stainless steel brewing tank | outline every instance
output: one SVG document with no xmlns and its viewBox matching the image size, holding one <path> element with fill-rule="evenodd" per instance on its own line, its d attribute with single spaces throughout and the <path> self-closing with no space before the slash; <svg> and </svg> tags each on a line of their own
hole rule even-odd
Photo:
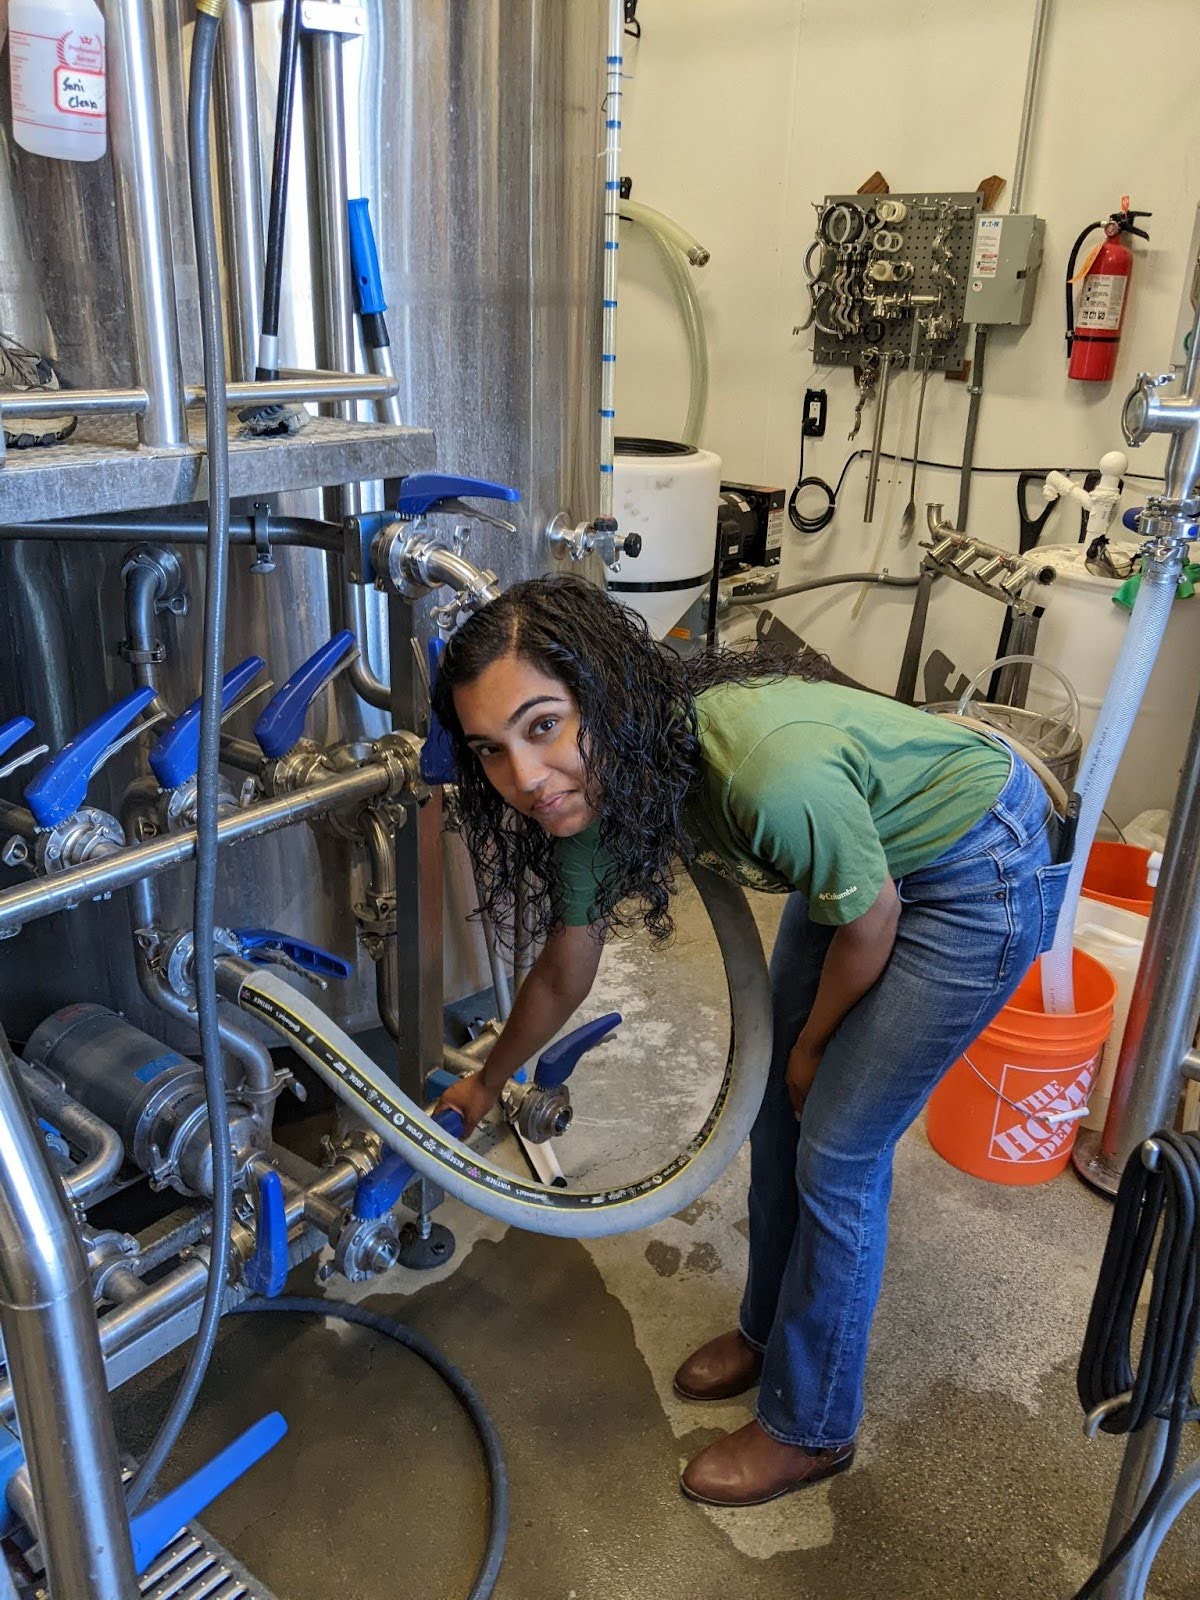
<svg viewBox="0 0 1200 1600">
<path fill-rule="evenodd" d="M 604 31 L 608 0 L 371 0 L 366 41 L 346 48 L 350 192 L 369 195 L 378 235 L 404 419 L 436 429 L 439 465 L 513 483 L 523 491 L 516 536 L 476 529 L 468 552 L 508 583 L 546 570 L 545 525 L 560 510 L 576 521 L 597 509 Z M 0 303 L 10 332 L 59 356 L 69 382 L 86 385 L 128 382 L 128 360 L 108 163 L 68 166 L 13 151 L 6 136 L 0 145 Z M 124 546 L 0 544 L 0 718 L 25 711 L 55 747 L 131 687 L 127 668 L 115 649 L 122 636 L 119 571 Z M 137 989 L 123 898 L 32 925 L 0 948 L 3 1019 L 18 1039 L 57 1006 L 81 998 L 106 1003 L 175 1043 L 185 1042 Z M 228 921 L 274 924 L 351 956 L 358 944 L 349 906 L 361 869 L 356 852 L 324 831 L 301 827 L 258 840 L 223 856 L 218 915 Z M 245 551 L 232 561 L 227 663 L 258 651 L 278 683 L 341 623 L 321 555 L 285 549 L 272 575 L 252 576 Z M 199 378 L 183 134 L 183 30 L 179 0 L 155 7 L 172 182 L 171 206 L 186 377 Z M 311 255 L 301 233 L 313 164 L 298 132 L 282 346 L 285 364 L 313 363 Z M 160 682 L 175 707 L 194 697 L 199 677 L 202 561 L 187 554 L 192 614 L 158 619 L 167 654 Z M 308 731 L 322 741 L 379 731 L 385 724 L 341 683 L 313 712 Z M 264 173 L 267 169 L 279 6 L 254 5 Z M 375 1022 L 373 968 L 359 949 L 358 977 L 327 992 L 322 1001 L 351 1028 Z M 89 798 L 112 809 L 136 768 L 125 752 L 94 783 Z M 190 922 L 190 872 L 163 881 L 164 922 Z M 480 966 L 467 950 L 451 952 L 450 992 L 476 987 Z M 376 604 L 371 655 L 376 670 L 387 670 Z M 19 780 L 9 779 L 2 796 L 18 800 Z M 449 851 L 455 875 L 463 871 L 460 851 Z M 281 509 L 314 510 L 283 496 Z"/>
<path fill-rule="evenodd" d="M 603 110 L 607 0 L 367 0 L 368 24 L 356 97 L 361 185 L 372 200 L 404 418 L 435 432 L 439 466 L 517 485 L 524 498 L 512 512 L 518 534 L 473 530 L 468 553 L 509 583 L 547 570 L 546 525 L 560 511 L 578 521 L 598 508 L 600 328 L 602 290 Z"/>
<path fill-rule="evenodd" d="M 514 484 L 523 492 L 520 506 L 498 508 L 518 526 L 515 536 L 476 526 L 467 553 L 508 585 L 550 568 L 544 530 L 558 512 L 575 522 L 598 513 L 604 113 L 607 0 L 368 0 L 368 31 L 361 53 L 347 53 L 347 103 L 357 109 L 357 190 L 371 197 L 404 419 L 434 429 L 439 467 Z M 478 927 L 463 920 L 476 901 L 461 840 L 446 836 L 445 993 L 451 999 L 487 986 L 489 979 Z M 591 558 L 581 570 L 599 582 L 599 569 Z"/>
<path fill-rule="evenodd" d="M 7 330 L 59 359 L 65 378 L 74 385 L 124 385 L 130 380 L 129 346 L 116 244 L 114 188 L 108 160 L 83 165 L 49 161 L 14 149 L 6 133 L 0 160 L 0 227 L 14 230 L 20 250 L 0 250 L 0 302 Z M 129 542 L 102 546 L 0 542 L 0 718 L 23 711 L 36 719 L 38 735 L 55 748 L 133 687 L 128 667 L 117 651 L 124 634 L 120 566 Z M 359 961 L 355 978 L 326 992 L 325 1004 L 351 1027 L 375 1024 L 374 969 L 358 946 L 350 903 L 363 875 L 357 851 L 328 832 L 301 825 L 222 853 L 217 920 L 291 930 Z M 48 1013 L 71 1000 L 92 1000 L 116 1007 L 151 1032 L 185 1048 L 195 1040 L 145 1001 L 137 984 L 124 894 L 107 901 L 30 925 L 0 947 L 0 1016 L 18 1039 Z M 245 550 L 231 555 L 227 665 L 257 651 L 277 685 L 340 625 L 320 553 L 280 549 L 273 574 L 254 576 Z M 169 0 L 154 11 L 169 164 L 173 249 L 186 382 L 201 376 L 186 163 L 184 71 L 190 9 Z M 204 557 L 185 550 L 188 616 L 158 615 L 156 632 L 167 650 L 158 681 L 166 701 L 178 710 L 196 696 L 200 671 Z M 382 730 L 386 722 L 340 686 L 315 706 L 306 731 L 324 742 Z M 90 785 L 89 800 L 114 812 L 139 759 L 133 748 L 117 757 Z M 163 923 L 168 927 L 190 925 L 192 873 L 187 868 L 159 879 Z M 245 738 L 260 703 L 227 725 Z M 298 364 L 313 365 L 311 333 L 306 346 L 287 353 Z M 18 800 L 23 773 L 3 784 L 4 798 Z M 0 866 L 0 883 L 19 881 L 21 875 Z M 293 209 L 304 213 L 304 189 L 298 186 Z M 8 61 L 0 56 L 0 75 L 7 95 Z"/>
</svg>

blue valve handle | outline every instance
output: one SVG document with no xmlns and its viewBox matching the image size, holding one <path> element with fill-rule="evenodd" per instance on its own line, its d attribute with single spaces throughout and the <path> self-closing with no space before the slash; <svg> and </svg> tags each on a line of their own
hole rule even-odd
<svg viewBox="0 0 1200 1600">
<path fill-rule="evenodd" d="M 372 1220 L 383 1216 L 391 1211 L 415 1176 L 415 1170 L 405 1157 L 396 1152 L 388 1152 L 374 1169 L 360 1180 L 355 1193 L 352 1214 L 356 1220 Z M 434 1117 L 434 1121 L 453 1138 L 462 1138 L 463 1120 L 459 1112 L 451 1108 L 446 1108 Z"/>
<path fill-rule="evenodd" d="M 427 736 L 422 747 L 419 765 L 421 777 L 429 785 L 447 785 L 458 781 L 458 767 L 449 735 L 435 712 L 431 709 Z M 435 684 L 445 646 L 445 639 L 435 636 L 428 641 L 429 680 L 431 688 Z"/>
<path fill-rule="evenodd" d="M 347 214 L 352 280 L 357 313 L 361 317 L 382 315 L 387 309 L 382 285 L 377 247 L 369 212 L 369 201 L 365 198 L 356 198 L 347 201 Z"/>
<path fill-rule="evenodd" d="M 185 1526 L 202 1512 L 207 1506 L 265 1456 L 287 1433 L 287 1424 L 281 1413 L 273 1412 L 259 1420 L 199 1470 L 151 1506 L 131 1519 L 130 1527 L 135 1567 L 139 1574 L 145 1573 L 156 1557 L 171 1544 Z"/>
<path fill-rule="evenodd" d="M 277 759 L 287 754 L 301 738 L 308 711 L 317 694 L 323 689 L 356 645 L 354 634 L 347 629 L 336 634 L 300 666 L 273 697 L 254 724 L 254 736 L 267 759 Z"/>
<path fill-rule="evenodd" d="M 149 753 L 149 764 L 163 790 L 173 790 L 195 777 L 198 768 L 200 727 L 202 702 L 198 699 L 171 723 Z M 224 676 L 221 697 L 221 712 L 223 717 L 266 664 L 260 656 L 252 655 Z"/>
<path fill-rule="evenodd" d="M 103 760 L 110 746 L 157 696 L 152 687 L 144 687 L 127 696 L 77 735 L 43 766 L 24 790 L 24 797 L 39 827 L 51 828 L 68 819 L 82 806 L 91 777 Z"/>
<path fill-rule="evenodd" d="M 256 1294 L 272 1299 L 282 1292 L 289 1271 L 286 1207 L 281 1177 L 276 1171 L 268 1170 L 259 1178 L 254 1194 L 255 1222 L 255 1249 L 243 1268 L 244 1283 Z"/>
<path fill-rule="evenodd" d="M 463 498 L 472 498 L 516 502 L 520 501 L 520 491 L 510 486 L 481 479 L 431 472 L 410 474 L 401 483 L 397 509 L 401 517 L 410 518 L 422 515 L 436 508 L 438 503 Z"/>
<path fill-rule="evenodd" d="M 534 1076 L 534 1084 L 540 1088 L 547 1089 L 558 1087 L 568 1079 L 583 1055 L 619 1026 L 623 1019 L 620 1013 L 610 1013 L 580 1026 L 547 1048 L 540 1056 Z"/>
<path fill-rule="evenodd" d="M 230 930 L 251 962 L 262 961 L 257 952 L 278 951 L 306 972 L 322 978 L 346 979 L 352 974 L 352 964 L 335 954 L 302 939 L 267 928 L 242 927 Z"/>
<path fill-rule="evenodd" d="M 33 720 L 25 716 L 19 716 L 0 724 L 0 757 L 35 727 Z"/>
</svg>

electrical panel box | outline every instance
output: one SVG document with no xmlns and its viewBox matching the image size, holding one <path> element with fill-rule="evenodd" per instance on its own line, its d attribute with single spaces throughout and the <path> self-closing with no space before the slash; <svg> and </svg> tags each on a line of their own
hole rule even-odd
<svg viewBox="0 0 1200 1600">
<path fill-rule="evenodd" d="M 1031 321 L 1038 274 L 1042 259 L 1045 222 L 1038 216 L 982 213 L 976 219 L 967 286 L 965 319 L 973 324 L 1025 326 Z"/>
</svg>

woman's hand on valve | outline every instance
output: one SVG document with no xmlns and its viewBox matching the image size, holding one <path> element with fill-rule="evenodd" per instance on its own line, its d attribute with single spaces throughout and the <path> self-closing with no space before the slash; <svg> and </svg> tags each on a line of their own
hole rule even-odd
<svg viewBox="0 0 1200 1600">
<path fill-rule="evenodd" d="M 457 1080 L 445 1090 L 434 1108 L 435 1114 L 444 1109 L 453 1109 L 459 1112 L 463 1119 L 463 1138 L 467 1137 L 484 1118 L 492 1111 L 500 1097 L 501 1088 L 490 1083 L 481 1070 Z"/>
</svg>

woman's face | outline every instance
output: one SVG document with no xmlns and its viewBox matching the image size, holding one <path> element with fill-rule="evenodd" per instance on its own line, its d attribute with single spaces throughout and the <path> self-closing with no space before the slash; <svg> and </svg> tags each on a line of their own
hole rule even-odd
<svg viewBox="0 0 1200 1600">
<path fill-rule="evenodd" d="M 566 684 L 519 657 L 507 655 L 494 661 L 475 679 L 454 689 L 454 704 L 465 737 L 489 782 L 509 805 L 556 837 L 569 837 L 586 829 L 598 814 L 585 795 L 586 777 L 579 741 L 581 720 L 578 703 Z"/>
</svg>

